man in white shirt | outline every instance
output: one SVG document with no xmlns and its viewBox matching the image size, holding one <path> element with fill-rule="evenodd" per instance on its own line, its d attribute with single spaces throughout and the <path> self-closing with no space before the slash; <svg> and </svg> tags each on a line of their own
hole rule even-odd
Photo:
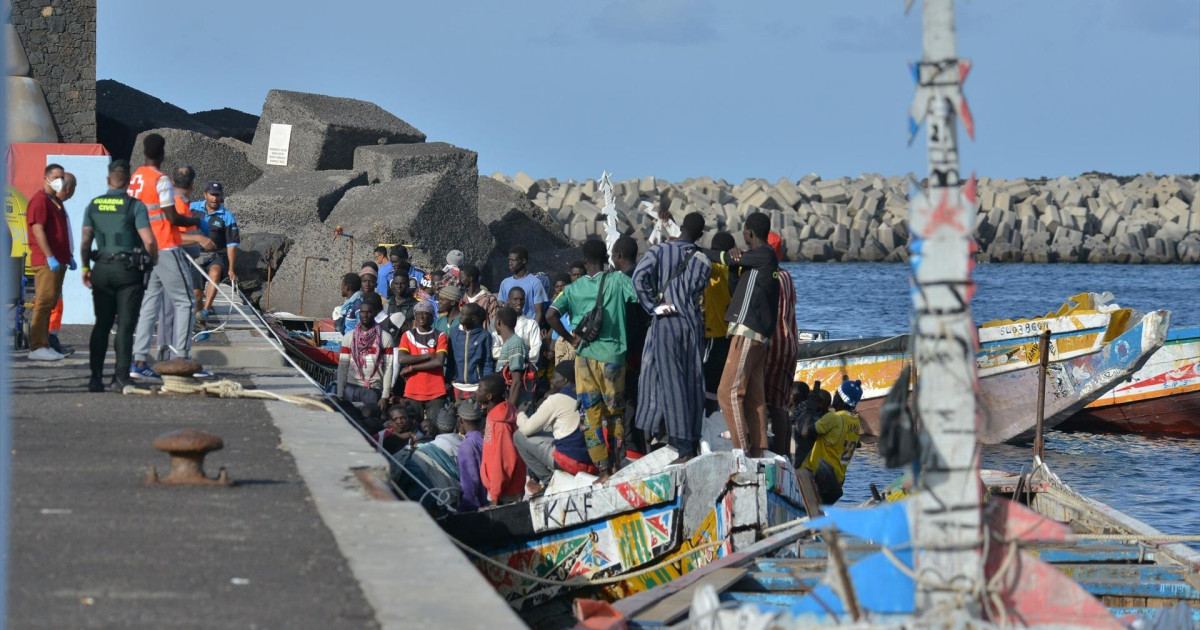
<svg viewBox="0 0 1200 630">
<path fill-rule="evenodd" d="M 540 328 L 535 319 L 522 315 L 526 297 L 524 288 L 517 286 L 510 289 L 508 296 L 508 305 L 518 313 L 518 317 L 515 329 L 516 334 L 523 340 L 528 350 L 528 362 L 536 369 L 539 363 L 542 340 Z M 503 343 L 497 331 L 493 330 L 493 359 L 499 359 L 500 348 Z"/>
</svg>

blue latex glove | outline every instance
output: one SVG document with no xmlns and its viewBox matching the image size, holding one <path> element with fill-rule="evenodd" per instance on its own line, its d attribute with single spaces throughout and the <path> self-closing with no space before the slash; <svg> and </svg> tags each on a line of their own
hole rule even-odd
<svg viewBox="0 0 1200 630">
<path fill-rule="evenodd" d="M 69 261 L 68 265 L 68 269 L 73 271 L 77 269 L 77 264 L 76 260 L 73 258 Z"/>
<path fill-rule="evenodd" d="M 62 265 L 54 256 L 49 256 L 47 259 L 47 265 L 49 266 L 50 270 L 56 272 L 61 269 Z"/>
</svg>

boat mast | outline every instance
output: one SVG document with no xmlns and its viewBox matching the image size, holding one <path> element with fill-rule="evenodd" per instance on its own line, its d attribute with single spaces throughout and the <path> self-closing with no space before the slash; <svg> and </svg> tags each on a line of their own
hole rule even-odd
<svg viewBox="0 0 1200 630">
<path fill-rule="evenodd" d="M 938 610 L 974 618 L 982 616 L 979 596 L 970 595 L 983 580 L 979 478 L 976 454 L 976 331 L 969 305 L 976 288 L 970 276 L 973 265 L 974 179 L 965 183 L 960 176 L 955 127 L 960 113 L 968 134 L 973 136 L 973 123 L 960 88 L 971 65 L 957 58 L 953 0 L 923 0 L 923 59 L 913 67 L 917 88 L 910 116 L 910 133 L 915 135 L 922 122 L 926 122 L 929 170 L 927 190 L 913 192 L 910 215 L 913 315 L 913 355 L 917 373 L 916 408 L 921 424 L 921 452 L 913 519 L 916 580 L 915 606 L 918 616 Z"/>
</svg>

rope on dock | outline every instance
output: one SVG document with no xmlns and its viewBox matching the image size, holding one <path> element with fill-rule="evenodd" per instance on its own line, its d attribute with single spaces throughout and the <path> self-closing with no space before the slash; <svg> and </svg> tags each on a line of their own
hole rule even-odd
<svg viewBox="0 0 1200 630">
<path fill-rule="evenodd" d="M 238 382 L 225 379 L 210 383 L 195 383 L 191 378 L 162 374 L 163 384 L 159 391 L 163 393 L 216 395 L 222 398 L 242 398 L 276 400 L 309 407 L 332 413 L 334 409 L 322 402 L 308 397 L 287 395 L 260 389 L 246 389 Z M 131 386 L 127 386 L 122 393 L 130 394 L 151 395 L 152 391 Z"/>
</svg>

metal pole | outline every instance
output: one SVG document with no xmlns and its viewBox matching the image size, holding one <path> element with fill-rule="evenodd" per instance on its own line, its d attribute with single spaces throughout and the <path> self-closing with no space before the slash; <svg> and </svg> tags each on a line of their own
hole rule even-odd
<svg viewBox="0 0 1200 630">
<path fill-rule="evenodd" d="M 13 399 L 9 374 L 10 351 L 12 340 L 8 325 L 2 334 L 4 348 L 0 350 L 0 626 L 6 626 L 8 605 L 10 542 L 10 507 L 12 503 L 11 455 L 12 449 L 11 403 Z M 10 267 L 13 263 L 10 251 L 0 252 L 0 293 L 6 303 L 15 292 L 15 287 L 10 286 L 11 279 Z M 0 147 L 6 156 L 8 145 L 6 135 L 8 110 L 0 120 Z M 0 24 L 9 23 L 11 6 L 9 2 L 0 2 Z M 6 81 L 0 81 L 0 102 L 7 103 Z M 0 28 L 0 50 L 9 50 L 4 29 Z M 7 190 L 5 179 L 7 172 L 6 168 L 0 171 L 0 190 Z M 7 225 L 0 229 L 9 229 Z"/>
<path fill-rule="evenodd" d="M 1041 333 L 1039 340 L 1039 369 L 1037 410 L 1034 449 L 1035 455 L 1039 461 L 1044 460 L 1044 431 L 1045 393 L 1050 348 L 1051 332 L 1048 328 Z"/>
<path fill-rule="evenodd" d="M 304 261 L 303 267 L 302 278 L 301 297 L 300 295 L 299 315 L 304 317 L 304 297 L 306 289 L 308 264 L 310 260 L 317 260 L 323 262 L 328 262 L 328 258 L 315 256 L 307 256 Z"/>
<path fill-rule="evenodd" d="M 923 56 L 913 73 L 917 88 L 910 116 L 910 131 L 914 136 L 923 121 L 927 125 L 928 187 L 912 195 L 910 217 L 913 314 L 913 354 L 917 377 L 915 387 L 916 411 L 921 423 L 919 473 L 912 515 L 916 579 L 915 605 L 918 616 L 938 610 L 952 612 L 942 620 L 948 623 L 981 618 L 983 605 L 978 598 L 963 598 L 962 592 L 978 592 L 983 580 L 981 518 L 976 437 L 976 332 L 970 308 L 975 286 L 971 278 L 975 205 L 973 180 L 965 186 L 960 176 L 957 149 L 957 119 L 960 111 L 968 133 L 973 133 L 973 124 L 962 100 L 961 84 L 970 64 L 957 58 L 953 0 L 923 0 Z"/>
</svg>

